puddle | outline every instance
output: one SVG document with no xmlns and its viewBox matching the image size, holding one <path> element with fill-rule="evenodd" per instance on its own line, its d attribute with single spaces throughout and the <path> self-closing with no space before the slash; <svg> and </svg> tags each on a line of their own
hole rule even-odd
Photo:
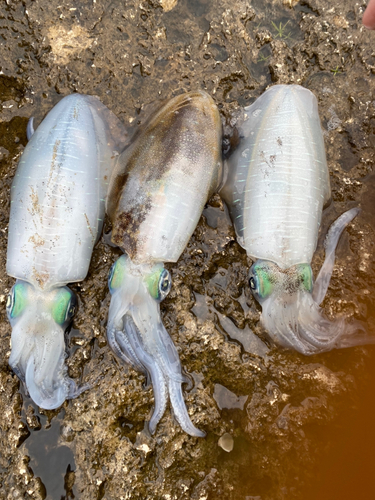
<svg viewBox="0 0 375 500">
<path fill-rule="evenodd" d="M 214 390 L 213 397 L 217 403 L 220 410 L 224 408 L 229 409 L 233 409 L 237 408 L 243 410 L 246 402 L 249 396 L 238 396 L 225 387 L 220 384 L 215 384 L 215 388 Z"/>
<path fill-rule="evenodd" d="M 208 297 L 195 293 L 195 303 L 192 309 L 193 314 L 198 318 L 202 320 L 210 319 L 216 322 L 226 335 L 231 339 L 238 341 L 246 352 L 263 357 L 268 353 L 269 349 L 265 343 L 255 334 L 247 324 L 243 329 L 238 328 L 230 318 L 222 314 L 214 308 L 212 300 Z M 225 289 L 225 275 L 220 275 L 220 271 L 211 282 L 213 282 L 220 286 L 220 283 Z M 245 308 L 244 297 L 242 296 L 239 301 L 242 307 Z"/>
<path fill-rule="evenodd" d="M 252 330 L 246 325 L 244 329 L 242 330 L 236 327 L 232 321 L 229 318 L 217 313 L 219 320 L 220 325 L 229 337 L 238 341 L 241 343 L 245 351 L 263 357 L 268 353 L 269 349 L 262 341 L 258 336 L 254 334 Z"/>
<path fill-rule="evenodd" d="M 76 468 L 73 452 L 69 447 L 60 443 L 61 439 L 62 425 L 65 413 L 62 409 L 59 414 L 49 423 L 47 417 L 39 413 L 30 399 L 25 397 L 25 404 L 34 407 L 34 419 L 37 418 L 41 425 L 41 429 L 29 429 L 30 434 L 23 445 L 23 453 L 31 458 L 28 465 L 35 477 L 39 478 L 46 491 L 46 500 L 59 500 L 63 498 L 67 500 L 74 497 L 73 487 L 74 483 L 74 472 Z"/>
</svg>

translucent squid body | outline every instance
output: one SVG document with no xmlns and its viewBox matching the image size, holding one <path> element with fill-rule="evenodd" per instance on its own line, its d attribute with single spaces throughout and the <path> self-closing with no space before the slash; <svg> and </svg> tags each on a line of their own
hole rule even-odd
<svg viewBox="0 0 375 500">
<path fill-rule="evenodd" d="M 343 229 L 360 212 L 356 207 L 345 213 L 331 226 L 326 239 L 326 259 L 314 284 L 310 263 L 316 248 L 323 207 L 330 200 L 330 184 L 316 99 L 310 91 L 295 85 L 275 85 L 247 108 L 239 147 L 230 158 L 228 179 L 221 193 L 229 208 L 239 242 L 251 257 L 257 259 L 250 270 L 249 283 L 253 294 L 262 307 L 262 321 L 271 338 L 280 345 L 294 349 L 306 355 L 372 342 L 358 323 L 348 324 L 342 318 L 331 322 L 323 316 L 319 307 L 325 296 L 332 273 L 336 246 Z"/>
<path fill-rule="evenodd" d="M 7 257 L 7 273 L 17 279 L 8 297 L 7 314 L 12 327 L 10 365 L 19 378 L 23 381 L 32 399 L 43 409 L 53 409 L 59 407 L 66 399 L 75 397 L 89 386 L 77 387 L 74 381 L 68 377 L 64 362 L 65 354 L 64 333 L 75 311 L 76 298 L 66 284 L 83 280 L 87 274 L 93 248 L 101 230 L 105 206 L 104 201 L 108 187 L 108 179 L 113 167 L 113 150 L 122 147 L 123 128 L 111 112 L 95 97 L 73 94 L 62 99 L 49 113 L 34 133 L 31 121 L 27 134 L 32 136 L 21 157 L 12 186 Z"/>
<path fill-rule="evenodd" d="M 177 351 L 161 321 L 159 304 L 171 289 L 171 277 L 162 262 L 176 262 L 187 244 L 198 222 L 205 204 L 212 193 L 217 189 L 221 172 L 221 124 L 218 111 L 212 99 L 203 92 L 192 92 L 171 99 L 153 115 L 131 145 L 120 157 L 111 181 L 107 205 L 109 215 L 113 223 L 112 242 L 121 247 L 126 254 L 119 258 L 113 266 L 109 278 L 111 297 L 107 330 L 108 341 L 115 354 L 122 360 L 150 376 L 154 390 L 155 406 L 149 425 L 150 432 L 154 433 L 157 425 L 163 414 L 169 397 L 177 420 L 184 431 L 194 436 L 205 436 L 192 423 L 187 412 L 180 384 L 185 381 Z"/>
</svg>

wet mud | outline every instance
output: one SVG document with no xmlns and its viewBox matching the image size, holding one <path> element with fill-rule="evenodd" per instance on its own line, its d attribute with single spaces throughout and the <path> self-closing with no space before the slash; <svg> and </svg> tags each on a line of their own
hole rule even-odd
<svg viewBox="0 0 375 500">
<path fill-rule="evenodd" d="M 95 249 L 87 280 L 71 286 L 79 297 L 79 309 L 67 338 L 69 375 L 78 381 L 95 383 L 94 387 L 56 411 L 41 411 L 26 395 L 8 365 L 11 329 L 5 314 L 6 296 L 14 281 L 5 274 L 10 185 L 20 156 L 26 144 L 26 124 L 31 115 L 37 123 L 62 97 L 73 92 L 97 95 L 132 130 L 144 122 L 152 103 L 192 89 L 205 89 L 219 106 L 224 128 L 226 150 L 233 141 L 232 132 L 241 106 L 250 104 L 272 83 L 299 83 L 312 90 L 318 99 L 332 186 L 332 202 L 324 213 L 318 249 L 312 262 L 315 276 L 324 258 L 323 239 L 329 225 L 341 212 L 358 205 L 363 210 L 344 233 L 339 245 L 334 273 L 323 307 L 330 318 L 342 315 L 359 319 L 375 335 L 374 199 L 375 95 L 375 35 L 360 26 L 365 2 L 309 0 L 216 0 L 146 0 L 142 1 L 70 0 L 2 0 L 0 15 L 0 264 L 0 340 L 0 499 L 65 499 L 266 500 L 371 498 L 375 435 L 373 427 L 375 370 L 375 348 L 370 346 L 332 352 L 308 358 L 272 347 L 260 325 L 260 307 L 254 302 L 247 285 L 247 272 L 251 262 L 237 243 L 227 212 L 217 194 L 210 201 L 191 240 L 177 264 L 168 265 L 173 279 L 172 291 L 161 307 L 164 324 L 174 341 L 192 385 L 185 390 L 186 403 L 193 423 L 208 433 L 206 439 L 191 438 L 180 429 L 168 408 L 153 438 L 144 426 L 153 409 L 153 394 L 144 376 L 118 363 L 107 344 L 105 332 L 109 301 L 107 273 L 120 252 L 101 239 Z"/>
</svg>

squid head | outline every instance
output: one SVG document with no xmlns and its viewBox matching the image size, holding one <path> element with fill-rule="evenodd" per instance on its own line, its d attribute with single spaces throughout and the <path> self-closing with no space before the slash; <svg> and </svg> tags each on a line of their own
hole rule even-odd
<svg viewBox="0 0 375 500">
<path fill-rule="evenodd" d="M 25 384 L 27 390 L 31 397 L 42 409 L 56 409 L 67 399 L 75 397 L 86 388 L 77 389 L 75 382 L 67 376 L 67 371 L 64 364 L 65 352 L 64 333 L 75 312 L 76 306 L 76 297 L 68 287 L 57 287 L 47 291 L 36 290 L 33 285 L 18 279 L 8 295 L 6 310 L 12 329 L 11 342 L 12 346 L 9 363 L 15 373 Z"/>
<path fill-rule="evenodd" d="M 320 306 L 326 294 L 333 269 L 335 256 L 335 251 L 340 235 L 347 224 L 358 214 L 359 210 L 355 208 L 346 212 L 335 221 L 330 228 L 325 243 L 326 255 L 325 260 L 316 281 L 314 282 L 311 267 L 308 263 L 295 265 L 287 269 L 282 269 L 275 263 L 264 260 L 257 260 L 252 266 L 249 273 L 249 284 L 253 294 L 262 307 L 262 322 L 274 342 L 285 347 L 294 349 L 305 355 L 310 355 L 335 349 L 373 343 L 375 339 L 366 333 L 362 325 L 357 320 L 349 324 L 342 318 L 332 321 L 325 317 Z"/>
<path fill-rule="evenodd" d="M 157 424 L 163 415 L 169 395 L 176 418 L 183 429 L 188 433 L 195 436 L 205 436 L 202 432 L 194 427 L 187 412 L 182 393 L 181 384 L 188 380 L 182 374 L 178 353 L 161 320 L 160 311 L 160 303 L 168 294 L 171 288 L 171 279 L 169 271 L 160 263 L 152 265 L 135 265 L 128 256 L 123 255 L 112 266 L 109 277 L 109 288 L 112 296 L 109 311 L 107 331 L 107 335 L 110 346 L 116 355 L 126 363 L 131 365 L 136 369 L 149 375 L 153 386 L 155 402 L 155 408 L 149 424 L 150 432 L 154 434 Z"/>
<path fill-rule="evenodd" d="M 282 346 L 295 349 L 305 355 L 332 349 L 338 333 L 338 325 L 329 321 L 321 315 L 319 306 L 314 302 L 311 294 L 313 287 L 312 271 L 309 264 L 300 264 L 284 270 L 279 268 L 276 264 L 268 261 L 256 261 L 250 269 L 249 278 L 249 284 L 254 296 L 262 306 L 262 322 L 273 341 Z"/>
</svg>

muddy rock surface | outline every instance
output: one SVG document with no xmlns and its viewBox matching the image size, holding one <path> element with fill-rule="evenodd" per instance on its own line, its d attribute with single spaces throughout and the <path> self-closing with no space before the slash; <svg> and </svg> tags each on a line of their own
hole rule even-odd
<svg viewBox="0 0 375 500">
<path fill-rule="evenodd" d="M 87 280 L 71 286 L 79 297 L 79 310 L 66 337 L 69 374 L 79 382 L 93 382 L 94 387 L 56 411 L 42 411 L 26 395 L 8 365 L 11 329 L 5 314 L 6 297 L 14 281 L 5 272 L 11 182 L 26 141 L 26 124 L 31 115 L 37 123 L 64 96 L 73 92 L 97 95 L 132 131 L 143 123 L 153 103 L 193 89 L 204 89 L 213 97 L 220 109 L 225 134 L 224 149 L 233 143 L 232 134 L 241 106 L 249 105 L 272 83 L 298 83 L 310 89 L 318 99 L 332 186 L 332 202 L 324 214 L 319 244 L 312 266 L 316 276 L 324 257 L 323 242 L 328 225 L 342 212 L 357 205 L 363 209 L 341 238 L 331 285 L 323 305 L 328 317 L 343 315 L 361 320 L 375 336 L 374 200 L 375 114 L 375 35 L 362 27 L 361 18 L 366 2 L 307 0 L 122 0 L 1 0 L 0 19 L 0 283 L 0 338 L 0 499 L 162 500 L 277 500 L 366 498 L 366 477 L 373 469 L 373 386 L 375 382 L 375 348 L 371 346 L 333 352 L 309 358 L 272 347 L 260 325 L 260 308 L 252 299 L 246 277 L 251 262 L 236 241 L 234 231 L 218 194 L 211 199 L 190 242 L 177 264 L 168 265 L 174 282 L 171 293 L 161 306 L 163 321 L 177 348 L 184 368 L 192 381 L 184 395 L 193 423 L 208 433 L 205 439 L 189 437 L 178 427 L 169 407 L 152 438 L 146 429 L 153 407 L 153 393 L 144 376 L 118 362 L 107 345 L 105 333 L 109 301 L 107 277 L 111 265 L 121 252 L 100 240 L 95 249 Z"/>
</svg>

